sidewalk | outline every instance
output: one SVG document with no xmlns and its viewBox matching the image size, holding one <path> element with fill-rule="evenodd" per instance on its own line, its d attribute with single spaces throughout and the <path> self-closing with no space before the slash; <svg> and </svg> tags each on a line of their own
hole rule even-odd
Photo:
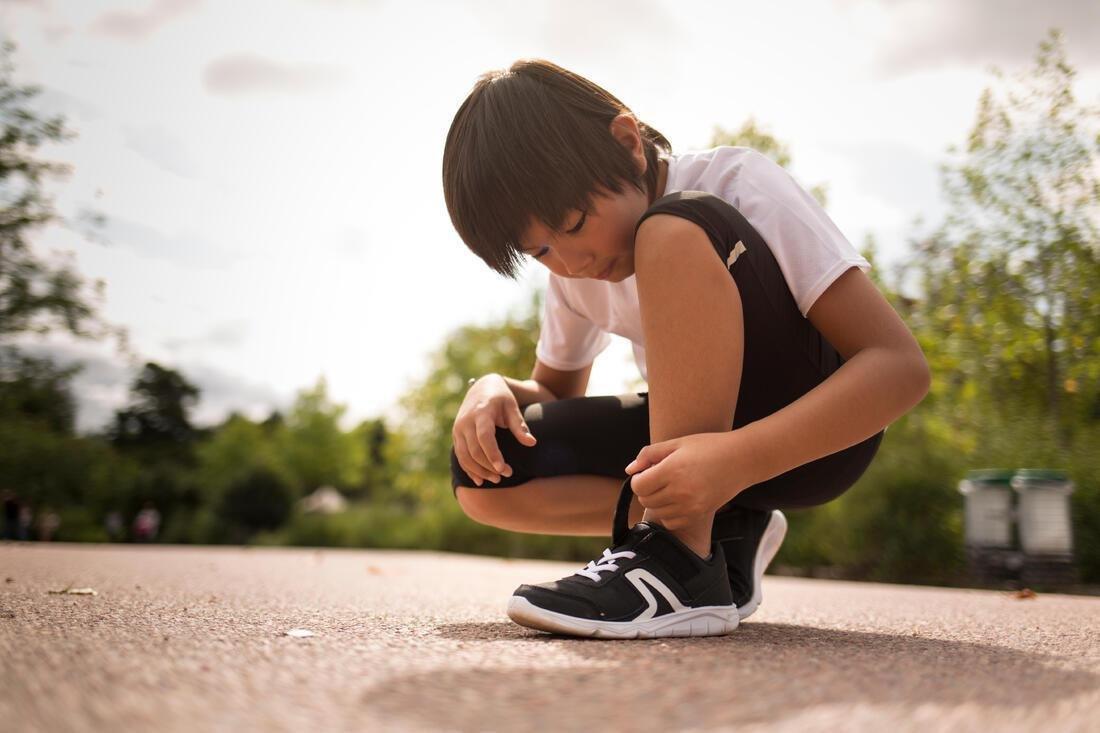
<svg viewBox="0 0 1100 733">
<path fill-rule="evenodd" d="M 767 730 L 792 731 L 1087 730 L 1100 709 L 1100 598 L 1047 594 L 1024 600 L 1007 593 L 766 576 L 761 609 L 728 637 L 607 642 L 546 634 L 514 625 L 504 611 L 516 585 L 559 578 L 584 564 L 504 559 L 431 552 L 4 543 L 0 547 L 0 716 L 6 730 L 307 730 L 404 731 L 475 730 Z M 65 588 L 94 588 L 96 595 L 55 594 Z M 314 636 L 287 637 L 290 629 L 308 629 Z"/>
</svg>

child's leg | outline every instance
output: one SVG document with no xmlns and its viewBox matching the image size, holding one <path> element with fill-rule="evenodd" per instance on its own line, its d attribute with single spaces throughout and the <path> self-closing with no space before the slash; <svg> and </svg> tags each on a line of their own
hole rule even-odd
<svg viewBox="0 0 1100 733">
<path fill-rule="evenodd" d="M 584 536 L 607 536 L 615 506 L 624 479 L 590 474 L 533 478 L 518 486 L 491 488 L 457 486 L 456 495 L 466 514 L 480 523 L 512 531 L 541 534 Z M 630 521 L 633 525 L 642 518 L 643 508 L 635 496 L 630 509 Z"/>
<path fill-rule="evenodd" d="M 512 475 L 477 487 L 459 464 L 452 448 L 450 459 L 454 494 L 465 512 L 476 521 L 505 529 L 534 533 L 591 536 L 609 536 L 615 507 L 626 474 L 624 468 L 648 442 L 648 395 L 643 392 L 607 396 L 581 397 L 529 405 L 524 408 L 524 420 L 538 441 L 533 447 L 520 444 L 508 428 L 497 428 L 495 437 L 506 464 L 512 468 Z M 641 518 L 642 508 L 635 497 L 629 516 L 635 522 Z"/>
<path fill-rule="evenodd" d="M 649 390 L 649 415 L 651 444 L 693 434 L 729 431 L 738 400 L 744 354 L 744 326 L 741 299 L 737 285 L 705 236 L 676 238 L 660 233 L 662 224 L 654 223 L 657 232 L 635 252 L 635 265 L 642 323 L 646 341 Z M 713 512 L 707 512 L 670 531 L 703 558 L 710 554 Z M 659 519 L 647 509 L 642 520 Z"/>
</svg>

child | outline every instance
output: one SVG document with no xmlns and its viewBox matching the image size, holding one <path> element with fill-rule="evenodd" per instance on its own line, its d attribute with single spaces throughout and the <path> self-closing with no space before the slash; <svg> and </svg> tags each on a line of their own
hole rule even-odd
<svg viewBox="0 0 1100 733">
<path fill-rule="evenodd" d="M 510 600 L 507 614 L 520 625 L 563 634 L 617 639 L 728 634 L 760 604 L 762 575 L 784 538 L 787 523 L 780 509 L 820 505 L 840 495 L 863 474 L 876 452 L 887 425 L 921 402 L 931 382 L 925 356 L 902 321 L 864 273 L 870 268 L 817 203 L 784 169 L 750 148 L 731 146 L 674 154 L 668 141 L 598 85 L 547 61 L 535 59 L 482 75 L 452 121 L 443 156 L 444 195 L 452 222 L 464 243 L 493 270 L 514 279 L 520 264 L 532 257 L 550 270 L 533 375 L 526 382 L 492 373 L 473 381 L 454 423 L 451 459 L 454 494 L 469 517 L 511 530 L 555 534 L 604 534 L 612 516 L 612 545 L 584 568 L 558 581 L 519 586 Z M 610 343 L 609 332 L 629 338 L 648 393 L 584 397 L 593 359 Z"/>
</svg>

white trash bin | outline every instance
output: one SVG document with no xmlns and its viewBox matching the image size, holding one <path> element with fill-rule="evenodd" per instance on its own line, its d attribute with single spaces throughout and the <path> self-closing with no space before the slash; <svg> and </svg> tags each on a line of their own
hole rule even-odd
<svg viewBox="0 0 1100 733">
<path fill-rule="evenodd" d="M 1014 471 L 1001 469 L 984 469 L 970 471 L 957 487 L 965 497 L 965 538 L 967 546 L 977 549 L 1012 549 L 1014 545 L 1013 526 L 1013 495 L 1011 483 Z"/>
<path fill-rule="evenodd" d="M 1019 469 L 1010 483 L 1018 496 L 1018 521 L 1021 546 L 1026 555 L 1034 555 L 1072 557 L 1073 544 L 1070 497 L 1075 487 L 1064 472 L 1046 469 Z"/>
</svg>

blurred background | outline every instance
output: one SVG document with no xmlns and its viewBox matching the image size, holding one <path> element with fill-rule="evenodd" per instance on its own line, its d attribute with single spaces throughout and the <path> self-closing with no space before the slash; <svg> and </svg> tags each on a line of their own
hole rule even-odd
<svg viewBox="0 0 1100 733">
<path fill-rule="evenodd" d="M 886 581 L 958 585 L 1018 582 L 1030 556 L 1052 558 L 1073 570 L 1058 576 L 1058 588 L 1100 585 L 1100 8 L 1094 3 L 1001 1 L 600 2 L 118 1 L 3 0 L 0 167 L 0 481 L 5 539 L 115 542 L 236 543 L 415 548 L 587 561 L 607 539 L 520 534 L 476 524 L 453 501 L 449 476 L 450 430 L 470 377 L 493 372 L 527 379 L 533 364 L 546 270 L 532 263 L 518 282 L 500 278 L 468 251 L 450 226 L 440 186 L 443 142 L 452 117 L 480 74 L 525 57 L 547 58 L 604 86 L 683 151 L 722 145 L 749 145 L 787 167 L 873 265 L 870 276 L 917 336 L 934 371 L 931 392 L 917 408 L 890 427 L 872 467 L 846 495 L 824 507 L 788 512 L 792 529 L 776 561 L 777 572 Z M 627 343 L 617 336 L 595 364 L 589 395 L 645 390 Z M 1056 470 L 1021 480 L 1023 468 Z"/>
</svg>

